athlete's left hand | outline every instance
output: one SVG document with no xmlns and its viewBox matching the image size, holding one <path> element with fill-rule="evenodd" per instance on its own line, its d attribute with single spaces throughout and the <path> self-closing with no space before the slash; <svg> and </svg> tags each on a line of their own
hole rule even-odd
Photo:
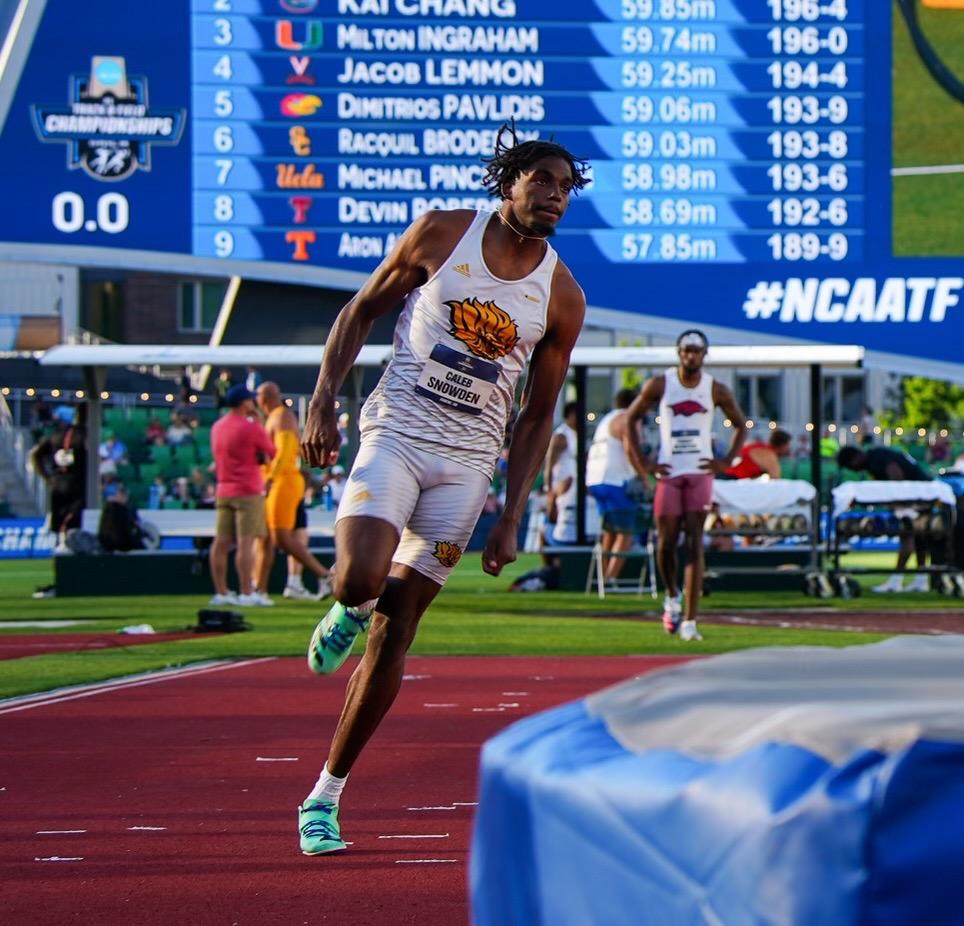
<svg viewBox="0 0 964 926">
<path fill-rule="evenodd" d="M 699 464 L 699 468 L 704 471 L 711 474 L 718 475 L 722 474 L 733 464 L 725 459 L 717 459 L 701 458 Z"/>
<path fill-rule="evenodd" d="M 497 577 L 506 564 L 516 561 L 517 555 L 517 547 L 518 525 L 512 523 L 500 518 L 489 533 L 482 556 L 482 567 L 484 572 Z"/>
</svg>

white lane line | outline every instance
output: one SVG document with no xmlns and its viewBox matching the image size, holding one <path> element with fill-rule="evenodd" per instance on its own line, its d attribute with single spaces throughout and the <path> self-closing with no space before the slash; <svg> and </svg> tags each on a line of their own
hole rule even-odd
<svg viewBox="0 0 964 926">
<path fill-rule="evenodd" d="M 413 807 L 406 807 L 408 811 L 418 812 L 427 811 L 454 811 L 456 808 L 454 804 L 452 805 L 429 806 Z"/>
<path fill-rule="evenodd" d="M 256 762 L 295 762 L 300 760 L 299 757 L 265 757 L 260 756 L 256 757 Z"/>
<path fill-rule="evenodd" d="M 450 708 L 454 708 L 459 705 L 456 703 L 424 703 L 423 707 L 430 709 Z"/>
<path fill-rule="evenodd" d="M 403 681 L 423 680 L 432 678 L 430 677 L 432 676 L 424 674 L 407 674 L 403 676 Z"/>
<path fill-rule="evenodd" d="M 3 621 L 0 625 L 3 629 L 15 628 L 19 629 L 26 628 L 41 628 L 45 629 L 54 628 L 60 628 L 83 625 L 91 625 L 96 622 L 84 620 L 63 619 L 65 620 L 37 620 Z"/>
<path fill-rule="evenodd" d="M 132 826 L 127 828 L 128 831 L 144 831 L 153 832 L 166 831 L 167 828 L 162 826 Z"/>
<path fill-rule="evenodd" d="M 49 857 L 35 857 L 33 861 L 44 862 L 60 862 L 79 861 L 84 860 L 84 857 L 69 857 L 51 856 Z"/>
<path fill-rule="evenodd" d="M 143 673 L 110 681 L 87 685 L 73 686 L 48 692 L 17 697 L 0 701 L 0 715 L 64 702 L 92 696 L 171 680 L 187 676 L 201 675 L 231 669 L 245 667 L 272 660 L 277 657 L 264 657 L 242 661 L 222 660 L 214 662 L 204 662 L 182 668 Z"/>
<path fill-rule="evenodd" d="M 458 863 L 458 860 L 454 859 L 443 859 L 429 858 L 427 859 L 403 859 L 395 860 L 395 864 L 437 864 Z"/>
<path fill-rule="evenodd" d="M 517 702 L 505 702 L 498 705 L 501 708 L 519 708 L 521 705 Z"/>
<path fill-rule="evenodd" d="M 546 676 L 530 676 L 529 679 L 535 681 L 554 680 L 555 676 L 550 675 Z"/>
<path fill-rule="evenodd" d="M 952 164 L 950 165 L 940 165 L 913 167 L 892 168 L 891 172 L 892 176 L 917 176 L 943 174 L 952 174 L 964 172 L 964 164 Z"/>
<path fill-rule="evenodd" d="M 409 834 L 387 835 L 381 835 L 377 837 L 380 839 L 442 839 L 451 837 L 449 833 L 445 833 L 443 834 Z"/>
<path fill-rule="evenodd" d="M 484 708 L 477 707 L 472 709 L 474 713 L 475 712 L 504 712 L 505 708 L 502 707 Z"/>
<path fill-rule="evenodd" d="M 478 806 L 478 802 L 453 802 L 454 806 L 458 807 L 463 806 L 473 807 Z"/>
<path fill-rule="evenodd" d="M 83 834 L 89 832 L 85 829 L 67 829 L 65 830 L 46 830 L 36 831 L 35 835 L 55 835 L 78 834 Z"/>
<path fill-rule="evenodd" d="M 529 692 L 525 691 L 505 691 L 500 694 L 505 697 L 517 697 L 528 696 Z"/>
</svg>

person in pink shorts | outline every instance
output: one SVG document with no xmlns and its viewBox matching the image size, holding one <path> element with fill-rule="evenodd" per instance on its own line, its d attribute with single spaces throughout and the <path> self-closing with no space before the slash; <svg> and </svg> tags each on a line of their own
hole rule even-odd
<svg viewBox="0 0 964 926">
<path fill-rule="evenodd" d="M 745 440 L 745 416 L 728 388 L 702 369 L 709 343 L 702 332 L 690 328 L 677 338 L 679 365 L 649 379 L 628 410 L 626 451 L 636 471 L 658 477 L 653 509 L 658 532 L 657 564 L 665 589 L 663 629 L 685 640 L 701 640 L 696 619 L 704 572 L 703 525 L 712 500 L 714 476 L 731 466 Z M 660 440 L 657 461 L 645 459 L 638 442 L 636 425 L 653 408 L 658 406 Z M 712 426 L 715 407 L 719 407 L 732 422 L 732 439 L 725 457 L 715 460 L 712 451 Z M 685 606 L 678 580 L 678 548 L 681 529 L 686 537 Z"/>
</svg>

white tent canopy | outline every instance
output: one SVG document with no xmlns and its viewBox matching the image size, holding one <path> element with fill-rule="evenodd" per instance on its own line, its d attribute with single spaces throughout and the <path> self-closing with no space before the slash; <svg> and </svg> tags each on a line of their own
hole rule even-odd
<svg viewBox="0 0 964 926">
<path fill-rule="evenodd" d="M 138 367 L 239 366 L 243 365 L 315 367 L 320 364 L 324 351 L 324 345 L 121 345 L 117 344 L 77 345 L 58 345 L 44 352 L 39 361 L 43 366 L 77 366 L 83 368 L 89 384 L 87 401 L 97 413 L 88 416 L 88 445 L 95 454 L 100 437 L 99 394 L 104 373 L 107 367 Z M 835 345 L 749 345 L 711 347 L 705 361 L 706 366 L 744 369 L 757 367 L 810 368 L 812 439 L 811 455 L 814 483 L 819 486 L 820 466 L 819 448 L 822 371 L 828 368 L 857 368 L 863 364 L 864 350 L 861 346 Z M 571 356 L 578 402 L 584 403 L 587 369 L 592 368 L 638 367 L 644 369 L 660 369 L 677 364 L 677 348 L 670 347 L 575 347 Z M 382 367 L 392 355 L 391 345 L 364 345 L 356 358 L 355 367 Z M 95 508 L 100 506 L 100 491 L 96 464 L 88 467 L 88 507 Z M 577 432 L 578 459 L 585 460 L 587 446 L 585 428 Z M 578 536 L 585 538 L 584 505 L 577 505 Z M 580 498 L 585 496 L 585 467 L 579 466 L 577 473 L 577 485 Z M 356 409 L 360 399 L 361 377 L 354 377 L 352 402 Z"/>
<path fill-rule="evenodd" d="M 68 345 L 52 347 L 41 356 L 40 363 L 45 366 L 75 366 L 98 367 L 121 366 L 231 366 L 250 365 L 273 366 L 317 366 L 324 353 L 324 345 L 182 345 Z M 864 352 L 860 346 L 816 345 L 712 346 L 705 360 L 707 366 L 740 368 L 761 367 L 795 367 L 854 368 L 862 365 Z M 575 367 L 666 367 L 678 362 L 675 347 L 575 347 L 570 364 Z M 356 366 L 375 367 L 384 365 L 391 356 L 392 345 L 364 345 L 356 361 Z"/>
</svg>

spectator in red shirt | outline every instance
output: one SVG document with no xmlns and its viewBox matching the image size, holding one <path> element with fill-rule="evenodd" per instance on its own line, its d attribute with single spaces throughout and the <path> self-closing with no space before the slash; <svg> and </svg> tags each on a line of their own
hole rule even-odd
<svg viewBox="0 0 964 926">
<path fill-rule="evenodd" d="M 771 432 L 768 442 L 758 441 L 746 444 L 740 451 L 738 460 L 725 471 L 725 476 L 732 479 L 757 478 L 765 474 L 774 480 L 781 477 L 780 459 L 791 454 L 791 436 L 785 431 L 778 429 Z"/>
<path fill-rule="evenodd" d="M 269 606 L 273 604 L 270 598 L 253 590 L 253 567 L 256 539 L 265 536 L 264 487 L 261 465 L 274 457 L 275 448 L 256 416 L 255 395 L 242 384 L 236 384 L 226 394 L 225 403 L 229 411 L 213 425 L 211 432 L 211 443 L 216 473 L 216 534 L 210 553 L 210 566 L 215 592 L 210 603 L 214 605 Z M 228 553 L 232 545 L 236 547 L 235 563 L 240 585 L 240 595 L 227 588 L 227 571 Z"/>
</svg>

